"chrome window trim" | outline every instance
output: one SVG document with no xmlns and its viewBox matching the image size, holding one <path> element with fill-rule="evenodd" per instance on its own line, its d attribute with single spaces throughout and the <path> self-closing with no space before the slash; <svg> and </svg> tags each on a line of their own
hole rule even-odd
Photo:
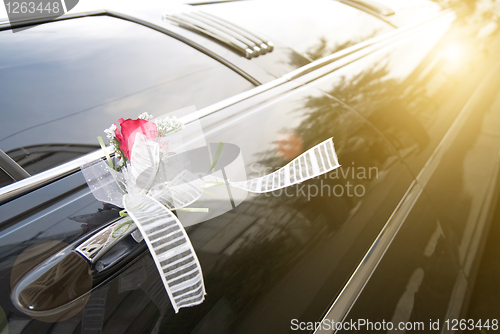
<svg viewBox="0 0 500 334">
<path fill-rule="evenodd" d="M 83 165 L 98 159 L 102 159 L 104 155 L 103 150 L 99 150 L 63 164 L 43 172 L 36 174 L 4 187 L 0 189 L 0 204 L 3 204 L 4 202 L 13 198 L 57 180 L 78 170 Z"/>
<path fill-rule="evenodd" d="M 375 17 L 380 20 L 383 21 L 388 24 L 395 28 L 398 28 L 398 26 L 391 22 L 387 17 L 396 14 L 393 10 L 389 8 L 389 10 L 385 12 L 390 13 L 391 14 L 384 14 L 383 11 L 378 12 L 378 11 L 372 9 L 362 4 L 355 1 L 349 0 L 337 0 L 337 1 L 346 5 L 357 9 Z M 392 10 L 392 13 L 389 12 Z"/>
<path fill-rule="evenodd" d="M 17 163 L 9 156 L 4 152 L 0 149 L 0 169 L 1 169 L 10 177 L 15 181 L 18 181 L 27 178 L 31 176 L 26 170 Z"/>
<path fill-rule="evenodd" d="M 354 4 L 367 9 L 379 15 L 386 16 L 390 16 L 395 14 L 395 12 L 391 7 L 375 1 L 371 0 L 340 0 L 341 2 L 350 3 Z"/>
<path fill-rule="evenodd" d="M 403 28 L 397 29 L 381 36 L 375 37 L 315 61 L 274 80 L 256 87 L 248 91 L 241 93 L 185 116 L 181 120 L 186 124 L 272 89 L 283 84 L 297 79 L 308 74 L 308 80 L 312 81 L 337 69 L 359 58 L 354 56 L 362 50 L 361 58 L 393 41 L 415 32 L 439 21 L 448 19 L 454 14 L 450 11 L 443 11 L 442 14 L 426 22 Z M 104 158 L 103 150 L 99 150 L 17 182 L 6 186 L 0 189 L 0 204 L 10 200 L 27 192 L 40 187 L 78 170 L 80 166 L 94 160 Z M 109 15 L 128 20 L 156 29 L 191 45 L 185 38 L 169 31 L 165 28 L 127 15 L 107 10 L 98 10 L 60 16 L 57 20 L 96 15 Z M 353 58 L 346 61 L 348 55 Z M 5 23 L 0 23 L 1 30 Z"/>
</svg>

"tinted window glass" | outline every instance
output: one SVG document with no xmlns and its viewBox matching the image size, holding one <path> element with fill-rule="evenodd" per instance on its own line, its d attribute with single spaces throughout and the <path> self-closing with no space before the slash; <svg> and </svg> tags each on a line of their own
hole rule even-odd
<svg viewBox="0 0 500 334">
<path fill-rule="evenodd" d="M 2 122 L 0 136 L 0 148 L 32 173 L 39 172 L 97 148 L 97 136 L 104 136 L 103 130 L 120 118 L 134 117 L 143 112 L 149 112 L 157 116 L 192 105 L 199 109 L 251 88 L 253 85 L 220 63 L 192 48 L 162 33 L 128 21 L 105 16 L 97 16 L 49 23 L 15 34 L 8 30 L 0 32 L 0 48 L 2 55 L 0 62 L 0 104 L 2 108 Z"/>
<path fill-rule="evenodd" d="M 77 158 L 82 155 L 89 153 L 98 149 L 100 145 L 52 144 L 44 144 L 40 145 L 27 146 L 9 151 L 9 156 L 25 169 L 28 173 L 32 175 L 57 166 L 63 163 Z"/>
<path fill-rule="evenodd" d="M 0 168 L 0 187 L 6 186 L 7 185 L 13 183 L 13 181 L 11 177 Z"/>
<path fill-rule="evenodd" d="M 261 2 L 254 2 L 250 1 L 201 6 L 204 10 L 260 32 L 291 47 L 299 53 L 313 60 L 323 57 L 367 39 L 389 31 L 393 29 L 390 25 L 366 13 L 335 1 L 325 0 L 316 0 L 307 2 L 299 1 L 276 1 L 266 2 L 264 7 Z"/>
<path fill-rule="evenodd" d="M 346 66 L 316 82 L 317 87 L 340 99 L 356 109 L 381 131 L 406 160 L 410 168 L 417 175 L 436 148 L 456 115 L 460 109 L 455 107 L 445 109 L 440 103 L 457 87 L 455 82 L 460 82 L 458 67 L 448 54 L 450 49 L 463 47 L 451 34 L 441 40 L 450 27 L 450 21 L 441 21 L 402 42 Z"/>
</svg>

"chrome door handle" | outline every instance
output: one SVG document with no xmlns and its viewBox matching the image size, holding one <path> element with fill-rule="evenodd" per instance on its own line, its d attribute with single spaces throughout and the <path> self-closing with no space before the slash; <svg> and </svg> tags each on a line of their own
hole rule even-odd
<svg viewBox="0 0 500 334">
<path fill-rule="evenodd" d="M 53 322 L 72 316 L 81 310 L 88 299 L 93 286 L 115 272 L 112 270 L 102 276 L 105 270 L 115 268 L 115 264 L 127 257 L 132 258 L 142 252 L 145 248 L 145 244 L 139 244 L 142 240 L 142 236 L 131 218 L 127 217 L 116 220 L 103 228 L 78 245 L 78 241 L 63 248 L 35 265 L 20 277 L 16 279 L 16 283 L 12 290 L 12 300 L 17 309 L 37 319 Z M 134 240 L 123 240 L 131 234 Z M 96 274 L 101 278 L 95 279 Z M 105 255 L 109 254 L 107 260 Z M 29 263 L 29 259 L 25 261 Z"/>
<path fill-rule="evenodd" d="M 111 224 L 92 236 L 77 247 L 74 250 L 81 255 L 92 264 L 93 264 L 103 255 L 121 240 L 130 234 L 136 242 L 140 243 L 143 239 L 141 234 L 133 220 L 129 217 L 125 217 Z"/>
</svg>

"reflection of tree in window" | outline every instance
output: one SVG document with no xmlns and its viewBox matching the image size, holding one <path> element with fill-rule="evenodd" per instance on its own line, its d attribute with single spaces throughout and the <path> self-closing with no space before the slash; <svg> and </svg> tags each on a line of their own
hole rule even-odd
<svg viewBox="0 0 500 334">
<path fill-rule="evenodd" d="M 332 46 L 328 46 L 328 39 L 325 37 L 321 37 L 318 43 L 310 48 L 306 51 L 306 55 L 313 60 L 317 60 L 334 53 L 342 50 L 348 47 L 352 46 L 369 39 L 378 35 L 381 30 L 379 29 L 374 29 L 371 33 L 361 37 L 353 39 L 349 39 L 343 42 L 336 43 Z"/>
<path fill-rule="evenodd" d="M 401 81 L 390 76 L 390 70 L 386 60 L 375 63 L 369 68 L 348 79 L 343 76 L 326 92 L 331 95 L 338 98 L 353 107 L 380 130 L 391 142 L 398 149 L 413 147 L 421 149 L 429 144 L 429 136 L 424 126 L 422 116 L 429 111 L 429 104 L 427 99 L 422 99 L 427 95 L 419 88 L 423 85 L 418 81 Z"/>
</svg>

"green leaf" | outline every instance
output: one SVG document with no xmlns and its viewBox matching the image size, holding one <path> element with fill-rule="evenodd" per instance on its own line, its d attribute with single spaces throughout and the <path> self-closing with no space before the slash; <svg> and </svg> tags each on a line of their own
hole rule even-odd
<svg viewBox="0 0 500 334">
<path fill-rule="evenodd" d="M 110 168 L 114 168 L 113 167 L 112 163 L 111 158 L 106 148 L 106 146 L 101 136 L 98 136 L 97 138 L 104 153 L 105 153 L 107 160 L 107 162 Z"/>
<path fill-rule="evenodd" d="M 223 147 L 223 143 L 221 142 L 220 141 L 214 158 L 214 159 L 211 167 L 207 173 L 208 173 L 212 170 L 213 170 L 216 165 L 218 160 Z"/>
<path fill-rule="evenodd" d="M 209 212 L 209 209 L 207 208 L 178 208 L 180 209 L 176 209 L 176 211 L 193 212 L 203 212 L 201 213 Z"/>
<path fill-rule="evenodd" d="M 118 238 L 122 236 L 128 229 L 132 223 L 134 221 L 129 220 L 129 221 L 122 223 L 119 225 L 113 228 L 111 235 L 112 238 Z M 120 230 L 120 229 L 125 226 L 126 226 L 126 229 L 117 236 L 114 235 L 115 232 Z M 126 210 L 121 210 L 124 211 Z M 121 212 L 120 213 L 121 215 Z M 128 214 L 127 215 L 128 217 Z"/>
</svg>

